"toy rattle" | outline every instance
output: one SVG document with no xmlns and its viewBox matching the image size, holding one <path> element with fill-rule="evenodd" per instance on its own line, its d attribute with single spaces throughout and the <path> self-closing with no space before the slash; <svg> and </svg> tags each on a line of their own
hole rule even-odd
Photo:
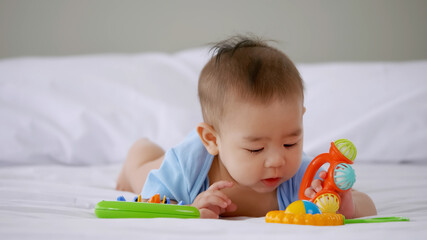
<svg viewBox="0 0 427 240">
<path fill-rule="evenodd" d="M 313 160 L 307 168 L 305 175 L 304 174 L 299 192 L 299 198 L 302 200 L 309 200 L 315 203 L 320 209 L 322 213 L 335 213 L 339 208 L 341 200 L 338 194 L 340 192 L 344 192 L 350 190 L 355 181 L 355 174 L 351 165 L 355 159 L 357 154 L 356 148 L 351 141 L 344 139 L 340 139 L 331 143 L 329 153 L 324 153 L 319 155 L 315 158 Z M 324 180 L 322 190 L 315 195 L 312 199 L 307 198 L 304 193 L 306 188 L 310 187 L 316 173 L 322 165 L 330 163 L 326 178 Z"/>
<path fill-rule="evenodd" d="M 296 224 L 301 225 L 328 226 L 332 226 L 348 224 L 355 223 L 373 223 L 386 222 L 405 221 L 409 221 L 409 218 L 399 217 L 384 217 L 380 218 L 358 219 L 345 219 L 344 215 L 332 213 L 322 213 L 317 205 L 309 201 L 305 200 L 297 200 L 288 206 L 285 211 L 271 211 L 266 214 L 265 221 L 269 223 Z"/>
<path fill-rule="evenodd" d="M 170 200 L 164 196 L 162 202 L 160 199 L 160 195 L 156 194 L 147 202 L 141 202 L 141 195 L 135 198 L 135 202 L 127 202 L 122 196 L 118 197 L 117 201 L 102 201 L 97 204 L 95 208 L 95 215 L 100 218 L 199 218 L 200 214 L 198 209 L 192 206 L 170 204 Z"/>
<path fill-rule="evenodd" d="M 357 151 L 352 142 L 346 139 L 341 139 L 331 143 L 330 152 L 318 155 L 309 165 L 303 178 L 299 192 L 299 200 L 292 203 L 283 211 L 269 211 L 264 219 L 268 223 L 276 223 L 323 226 L 328 226 L 341 225 L 353 223 L 373 223 L 403 221 L 409 221 L 409 218 L 399 217 L 389 217 L 362 219 L 347 219 L 341 214 L 335 214 L 339 208 L 341 200 L 338 193 L 350 190 L 355 181 L 355 174 L 353 169 L 350 165 L 355 159 Z M 316 173 L 326 162 L 330 164 L 327 175 L 323 183 L 323 188 L 311 199 L 305 196 L 304 192 L 311 184 Z"/>
</svg>

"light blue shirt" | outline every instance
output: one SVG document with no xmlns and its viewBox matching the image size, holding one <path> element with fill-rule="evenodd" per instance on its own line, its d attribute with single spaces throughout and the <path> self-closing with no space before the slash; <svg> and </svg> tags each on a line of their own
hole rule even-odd
<svg viewBox="0 0 427 240">
<path fill-rule="evenodd" d="M 214 156 L 208 153 L 201 141 L 196 131 L 192 131 L 178 146 L 167 151 L 163 162 L 160 169 L 152 170 L 149 174 L 147 178 L 141 194 L 142 198 L 147 199 L 158 193 L 161 197 L 165 196 L 178 201 L 183 201 L 184 204 L 192 204 L 198 194 L 209 189 L 209 180 L 208 175 Z M 277 197 L 280 210 L 285 210 L 289 204 L 299 199 L 299 188 L 305 171 L 311 160 L 304 153 L 302 163 L 296 174 L 290 179 L 279 186 L 277 190 Z"/>
</svg>

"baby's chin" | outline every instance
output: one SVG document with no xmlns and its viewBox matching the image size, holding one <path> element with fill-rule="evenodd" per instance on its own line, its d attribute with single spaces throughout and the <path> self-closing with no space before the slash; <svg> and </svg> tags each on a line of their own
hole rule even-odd
<svg viewBox="0 0 427 240">
<path fill-rule="evenodd" d="M 253 190 L 258 193 L 268 193 L 275 192 L 277 188 L 281 183 L 276 184 L 278 185 L 272 186 L 267 186 L 263 183 L 260 180 L 260 182 L 253 186 L 252 187 Z"/>
</svg>

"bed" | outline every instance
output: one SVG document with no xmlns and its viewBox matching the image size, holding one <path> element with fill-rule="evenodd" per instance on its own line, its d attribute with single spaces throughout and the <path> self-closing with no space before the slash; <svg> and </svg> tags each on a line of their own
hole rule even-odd
<svg viewBox="0 0 427 240">
<path fill-rule="evenodd" d="M 304 150 L 310 157 L 328 151 L 330 142 L 340 138 L 349 138 L 359 151 L 354 166 L 357 178 L 354 188 L 369 194 L 375 203 L 380 216 L 401 216 L 410 218 L 410 222 L 398 222 L 322 227 L 265 223 L 264 218 L 241 217 L 215 220 L 207 219 L 98 219 L 94 213 L 94 207 L 100 200 L 114 200 L 121 195 L 133 200 L 135 193 L 115 191 L 116 180 L 129 146 L 140 137 L 148 137 L 166 149 L 175 145 L 202 120 L 197 97 L 197 77 L 209 55 L 207 48 L 197 48 L 169 54 L 159 52 L 119 55 L 98 55 L 34 58 L 0 59 L 0 239 L 131 239 L 135 238 L 178 239 L 257 239 L 262 238 L 323 239 L 330 238 L 355 239 L 423 239 L 427 234 L 427 61 L 301 64 L 298 67 L 305 82 L 305 103 L 307 111 L 304 117 L 305 133 Z"/>
</svg>

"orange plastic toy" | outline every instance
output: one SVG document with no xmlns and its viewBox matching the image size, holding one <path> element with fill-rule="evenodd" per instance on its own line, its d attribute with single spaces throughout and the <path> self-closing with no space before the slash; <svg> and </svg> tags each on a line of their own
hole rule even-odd
<svg viewBox="0 0 427 240">
<path fill-rule="evenodd" d="M 350 190 L 355 181 L 355 174 L 353 168 L 350 166 L 353 162 L 358 152 L 352 142 L 346 139 L 341 139 L 331 143 L 330 152 L 318 155 L 309 165 L 303 178 L 299 192 L 299 198 L 302 200 L 309 200 L 316 204 L 323 213 L 335 213 L 339 208 L 341 200 L 338 193 Z M 324 181 L 322 190 L 315 195 L 312 199 L 307 198 L 304 193 L 306 189 L 310 187 L 316 173 L 319 169 L 322 166 L 327 163 L 330 164 L 326 177 Z"/>
<path fill-rule="evenodd" d="M 297 213 L 299 214 L 286 213 L 283 211 L 269 211 L 264 220 L 268 223 L 274 223 L 291 224 L 304 225 L 325 226 L 344 225 L 344 219 L 343 215 L 339 214 L 326 213 L 324 214 L 307 214 Z"/>
<path fill-rule="evenodd" d="M 271 211 L 266 214 L 265 221 L 268 223 L 294 224 L 303 225 L 326 226 L 334 226 L 347 224 L 360 223 L 377 223 L 388 222 L 409 221 L 409 218 L 401 217 L 382 217 L 376 218 L 354 219 L 345 219 L 344 215 L 338 214 L 329 213 L 317 214 L 307 214 L 299 213 L 295 214 L 291 213 L 285 213 L 285 211 Z"/>
<path fill-rule="evenodd" d="M 151 197 L 148 201 L 148 203 L 158 203 L 162 202 L 160 200 L 160 194 L 155 194 L 155 195 Z"/>
</svg>

